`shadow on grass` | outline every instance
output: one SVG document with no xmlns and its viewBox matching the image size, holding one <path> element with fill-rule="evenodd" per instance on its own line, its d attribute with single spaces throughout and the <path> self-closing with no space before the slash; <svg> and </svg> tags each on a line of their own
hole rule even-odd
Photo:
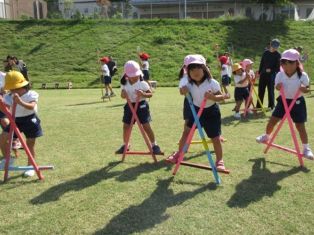
<svg viewBox="0 0 314 235">
<path fill-rule="evenodd" d="M 65 105 L 68 106 L 76 106 L 89 105 L 103 103 L 105 102 L 101 100 L 100 101 L 88 102 L 83 103 L 73 104 Z"/>
<path fill-rule="evenodd" d="M 154 171 L 165 167 L 166 165 L 163 160 L 155 164 L 151 163 L 147 163 L 141 164 L 123 171 L 110 171 L 116 166 L 122 162 L 120 161 L 110 162 L 106 167 L 104 167 L 98 170 L 92 171 L 87 174 L 75 179 L 56 185 L 50 188 L 36 197 L 30 200 L 30 204 L 42 204 L 50 202 L 59 200 L 61 196 L 68 192 L 73 191 L 78 191 L 94 185 L 101 181 L 116 177 L 116 180 L 122 182 L 135 180 L 140 175 L 146 173 L 150 173 Z"/>
<path fill-rule="evenodd" d="M 226 126 L 230 126 L 232 125 L 235 127 L 242 123 L 247 123 L 251 121 L 261 120 L 264 122 L 266 118 L 268 121 L 269 117 L 267 116 L 266 116 L 262 113 L 258 113 L 256 114 L 248 115 L 247 117 L 243 117 L 243 115 L 241 115 L 241 119 L 236 119 L 233 115 L 229 116 L 226 116 L 221 119 L 221 121 L 222 125 Z"/>
<path fill-rule="evenodd" d="M 264 158 L 259 158 L 248 160 L 254 163 L 252 167 L 252 174 L 249 179 L 245 179 L 236 186 L 236 192 L 231 197 L 227 203 L 228 207 L 243 208 L 248 207 L 250 203 L 258 202 L 260 200 L 265 196 L 272 197 L 275 192 L 281 189 L 281 186 L 277 183 L 285 178 L 302 171 L 306 173 L 310 171 L 305 168 L 295 167 L 287 171 L 281 171 L 273 173 L 268 169 L 266 167 L 266 162 Z"/>
<path fill-rule="evenodd" d="M 176 194 L 169 187 L 174 178 L 175 177 L 170 177 L 170 178 L 158 181 L 157 187 L 148 198 L 144 200 L 141 204 L 137 205 L 133 205 L 127 208 L 110 220 L 108 224 L 102 229 L 95 232 L 94 234 L 98 235 L 103 234 L 111 234 L 109 235 L 118 234 L 127 234 L 140 233 L 153 227 L 167 220 L 170 216 L 164 212 L 170 207 L 177 206 L 194 197 L 199 194 L 209 190 L 215 189 L 212 184 L 205 185 L 193 191 L 187 191 Z"/>
</svg>

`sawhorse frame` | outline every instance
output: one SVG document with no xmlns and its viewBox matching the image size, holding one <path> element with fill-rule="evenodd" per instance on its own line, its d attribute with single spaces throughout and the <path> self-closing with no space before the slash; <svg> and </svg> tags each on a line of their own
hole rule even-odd
<svg viewBox="0 0 314 235">
<path fill-rule="evenodd" d="M 157 162 L 156 154 L 153 153 L 151 142 L 146 134 L 144 129 L 138 118 L 137 113 L 139 102 L 140 97 L 137 97 L 136 104 L 135 102 L 134 108 L 128 96 L 126 96 L 127 103 L 132 113 L 132 117 L 131 121 L 130 126 L 127 133 L 127 140 L 125 144 L 123 153 L 122 157 L 122 161 L 124 161 L 127 154 L 128 155 L 151 155 L 155 163 Z M 135 122 L 136 122 L 142 135 L 145 142 L 149 150 L 148 152 L 142 151 L 128 151 L 128 148 L 131 135 L 133 127 Z M 163 153 L 159 155 L 164 155 L 164 153 Z"/>
<path fill-rule="evenodd" d="M 52 166 L 38 166 L 35 161 L 35 160 L 30 151 L 15 122 L 15 117 L 16 103 L 13 103 L 12 108 L 12 115 L 1 99 L 0 104 L 0 108 L 1 110 L 6 116 L 9 120 L 10 121 L 9 140 L 8 144 L 6 146 L 6 152 L 5 161 L 6 159 L 4 170 L 4 179 L 5 183 L 8 180 L 9 176 L 9 171 L 16 171 L 35 170 L 39 180 L 43 180 L 44 178 L 42 174 L 41 175 L 41 170 L 47 170 L 55 168 Z M 28 157 L 28 159 L 32 166 L 9 166 L 9 164 L 11 156 L 10 156 L 14 132 L 16 134 L 22 145 Z"/>
<path fill-rule="evenodd" d="M 294 97 L 289 106 L 288 105 L 286 99 L 283 86 L 280 90 L 280 95 L 284 106 L 285 112 L 285 114 L 281 120 L 274 133 L 271 137 L 269 141 L 264 143 L 267 145 L 264 151 L 265 155 L 267 153 L 271 146 L 272 147 L 273 147 L 293 154 L 297 156 L 299 161 L 300 166 L 302 167 L 304 166 L 303 157 L 304 157 L 300 150 L 300 147 L 297 138 L 292 119 L 290 113 L 298 98 L 300 93 L 299 89 L 294 96 Z M 293 141 L 295 149 L 292 149 L 282 146 L 273 143 L 275 139 L 286 119 L 287 119 L 290 131 Z"/>
<path fill-rule="evenodd" d="M 206 98 L 202 101 L 201 106 L 197 114 L 192 100 L 192 98 L 189 93 L 185 96 L 188 100 L 194 119 L 194 123 L 190 131 L 185 144 L 182 149 L 179 150 L 179 157 L 174 170 L 173 171 L 173 175 L 175 175 L 181 165 L 202 169 L 211 170 L 213 173 L 215 180 L 216 184 L 220 184 L 221 180 L 219 176 L 215 165 L 210 152 L 208 146 L 206 139 L 199 120 L 203 112 L 206 102 Z M 209 163 L 210 166 L 183 161 L 185 152 L 186 152 L 190 145 L 196 128 L 197 126 L 198 130 L 202 143 L 207 155 Z M 231 173 L 227 170 L 223 171 L 219 171 L 226 174 L 227 174 Z"/>
</svg>

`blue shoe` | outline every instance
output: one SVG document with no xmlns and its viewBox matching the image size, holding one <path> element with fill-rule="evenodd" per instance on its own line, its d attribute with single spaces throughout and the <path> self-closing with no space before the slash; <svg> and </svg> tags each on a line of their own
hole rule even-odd
<svg viewBox="0 0 314 235">
<path fill-rule="evenodd" d="M 123 154 L 125 146 L 126 145 L 122 145 L 115 153 L 116 154 Z M 127 149 L 128 152 L 130 148 L 130 144 Z"/>
<path fill-rule="evenodd" d="M 158 145 L 154 145 L 153 147 L 152 145 L 152 149 L 154 154 L 162 154 L 162 153 L 159 146 Z"/>
</svg>

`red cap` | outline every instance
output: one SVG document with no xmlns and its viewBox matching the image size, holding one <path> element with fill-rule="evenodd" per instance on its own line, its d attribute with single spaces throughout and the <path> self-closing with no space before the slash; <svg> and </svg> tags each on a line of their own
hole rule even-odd
<svg viewBox="0 0 314 235">
<path fill-rule="evenodd" d="M 226 56 L 221 56 L 220 58 L 219 56 L 219 60 L 222 64 L 226 64 L 228 59 Z"/>
<path fill-rule="evenodd" d="M 107 63 L 111 60 L 107 57 L 103 57 L 99 60 L 105 63 Z"/>
<path fill-rule="evenodd" d="M 146 60 L 150 58 L 150 55 L 146 53 L 141 53 L 139 56 L 141 59 Z"/>
</svg>

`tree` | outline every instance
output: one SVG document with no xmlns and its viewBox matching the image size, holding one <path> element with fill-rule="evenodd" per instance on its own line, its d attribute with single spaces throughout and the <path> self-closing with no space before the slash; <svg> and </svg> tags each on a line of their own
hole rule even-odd
<svg viewBox="0 0 314 235">
<path fill-rule="evenodd" d="M 112 3 L 108 0 L 96 0 L 97 5 L 100 6 L 101 10 L 100 12 L 100 16 L 104 18 L 108 18 L 108 10 L 111 4 Z"/>
</svg>

